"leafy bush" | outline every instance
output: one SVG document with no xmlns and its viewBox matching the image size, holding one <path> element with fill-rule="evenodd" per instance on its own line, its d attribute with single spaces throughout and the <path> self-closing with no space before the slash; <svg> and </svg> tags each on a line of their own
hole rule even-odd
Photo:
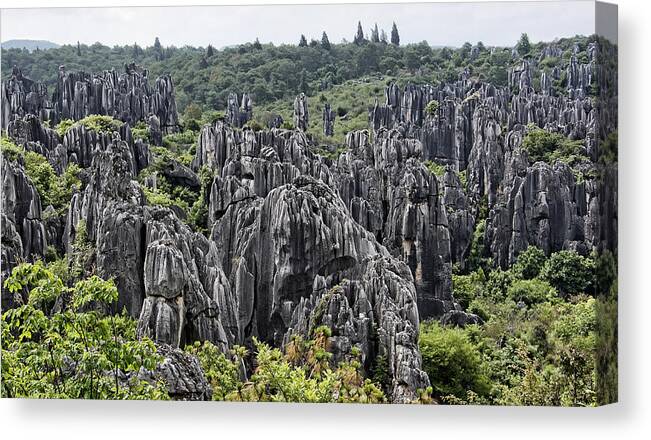
<svg viewBox="0 0 651 440">
<path fill-rule="evenodd" d="M 227 356 L 209 342 L 197 343 L 185 349 L 197 356 L 207 377 L 213 388 L 213 400 L 251 401 L 316 402 L 341 402 L 374 403 L 385 402 L 385 397 L 380 387 L 362 375 L 359 349 L 353 348 L 350 358 L 340 363 L 333 369 L 330 364 L 331 355 L 328 351 L 329 345 L 330 329 L 326 327 L 315 329 L 313 339 L 307 341 L 300 337 L 294 337 L 287 345 L 284 353 L 280 350 L 254 339 L 255 357 L 251 361 L 256 367 L 251 378 L 246 377 L 245 360 L 250 354 L 244 347 L 234 347 Z"/>
<path fill-rule="evenodd" d="M 430 160 L 430 161 L 425 162 L 425 165 L 430 172 L 440 178 L 441 176 L 442 178 L 445 173 L 445 166 Z"/>
<path fill-rule="evenodd" d="M 531 124 L 528 128 L 522 143 L 522 148 L 526 150 L 531 164 L 540 161 L 552 163 L 558 160 L 568 163 L 569 165 L 573 165 L 584 160 L 588 160 L 585 148 L 582 141 L 573 141 L 568 139 L 561 134 L 547 131 Z"/>
<path fill-rule="evenodd" d="M 563 295 L 572 295 L 590 291 L 595 277 L 595 266 L 594 261 L 590 258 L 582 256 L 573 251 L 564 250 L 552 254 L 543 267 L 540 277 L 547 281 Z"/>
<path fill-rule="evenodd" d="M 104 316 L 94 308 L 87 311 L 89 304 L 110 305 L 117 300 L 117 289 L 111 281 L 105 281 L 96 276 L 79 282 L 72 288 L 65 287 L 61 279 L 38 262 L 34 264 L 21 264 L 15 268 L 3 287 L 11 292 L 28 291 L 28 303 L 2 313 L 2 397 L 120 399 L 168 399 L 164 382 L 151 383 L 138 377 L 139 372 L 154 369 L 161 360 L 152 341 L 147 339 L 137 340 L 135 334 L 136 322 L 126 315 Z M 60 312 L 48 313 L 49 308 L 60 296 L 72 296 L 72 302 Z"/>
<path fill-rule="evenodd" d="M 452 274 L 453 293 L 455 299 L 464 309 L 467 308 L 472 300 L 481 294 L 484 287 L 485 277 L 484 273 L 482 269 L 479 269 L 467 275 L 460 275 Z"/>
<path fill-rule="evenodd" d="M 513 272 L 522 279 L 529 280 L 537 277 L 540 273 L 547 259 L 543 251 L 535 246 L 528 246 L 526 250 L 522 252 L 518 255 L 517 260 L 513 268 Z"/>
<path fill-rule="evenodd" d="M 442 327 L 436 322 L 426 322 L 421 327 L 419 345 L 423 361 L 423 368 L 428 375 L 435 395 L 440 397 L 449 395 L 453 395 L 461 399 L 467 399 L 469 390 L 480 396 L 485 396 L 489 394 L 491 389 L 490 381 L 485 371 L 486 367 L 483 362 L 479 351 L 469 340 L 464 330 L 460 329 Z"/>
<path fill-rule="evenodd" d="M 439 102 L 436 100 L 432 100 L 426 105 L 425 110 L 426 114 L 430 116 L 434 116 L 436 115 L 439 108 Z"/>
<path fill-rule="evenodd" d="M 23 158 L 24 154 L 24 149 L 18 146 L 8 138 L 3 136 L 0 139 L 0 145 L 2 156 L 13 162 L 17 161 Z"/>
<path fill-rule="evenodd" d="M 140 121 L 134 125 L 131 129 L 131 133 L 134 140 L 140 139 L 148 143 L 151 142 L 151 137 L 149 129 L 148 124 L 143 121 Z"/>
<path fill-rule="evenodd" d="M 529 306 L 549 300 L 557 296 L 557 292 L 548 282 L 538 279 L 515 280 L 508 289 L 507 294 L 514 302 L 522 302 Z"/>
<path fill-rule="evenodd" d="M 57 125 L 54 129 L 61 138 L 63 138 L 67 132 L 75 123 L 75 121 L 71 119 L 62 119 Z"/>
<path fill-rule="evenodd" d="M 114 131 L 118 131 L 123 124 L 122 122 L 113 118 L 109 116 L 101 115 L 90 115 L 76 122 L 76 124 L 85 126 L 89 130 L 91 130 L 100 133 L 111 133 Z"/>
<path fill-rule="evenodd" d="M 41 203 L 44 208 L 51 204 L 59 213 L 66 209 L 76 188 L 81 189 L 81 182 L 79 178 L 80 169 L 77 164 L 72 163 L 68 165 L 64 173 L 60 176 L 56 175 L 53 168 L 45 157 L 35 152 L 29 151 L 25 153 L 25 172 L 36 188 L 41 199 Z"/>
</svg>

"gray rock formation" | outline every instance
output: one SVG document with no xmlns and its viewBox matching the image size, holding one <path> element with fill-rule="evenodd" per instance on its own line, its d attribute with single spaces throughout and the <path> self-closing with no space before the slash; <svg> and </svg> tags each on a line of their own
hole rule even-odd
<svg viewBox="0 0 651 440">
<path fill-rule="evenodd" d="M 330 103 L 325 103 L 323 111 L 323 132 L 325 136 L 334 136 L 334 125 L 336 113 L 331 109 Z"/>
<path fill-rule="evenodd" d="M 308 108 L 308 103 L 307 96 L 302 93 L 295 98 L 293 110 L 294 126 L 298 129 L 302 131 L 306 131 L 308 126 L 309 117 Z"/>
<path fill-rule="evenodd" d="M 4 281 L 16 265 L 23 261 L 33 261 L 37 258 L 43 258 L 47 245 L 47 233 L 42 219 L 41 200 L 35 187 L 25 173 L 21 163 L 9 161 L 7 157 L 2 157 L 2 212 L 1 216 L 2 230 L 1 252 L 2 268 L 0 275 L 0 283 Z M 23 299 L 20 295 L 14 295 L 3 288 L 1 305 L 4 310 L 21 304 Z"/>
<path fill-rule="evenodd" d="M 148 71 L 133 64 L 125 66 L 124 73 L 118 74 L 115 70 L 105 71 L 99 74 L 91 74 L 84 72 L 67 72 L 64 65 L 60 67 L 58 81 L 50 101 L 45 85 L 34 82 L 23 76 L 19 69 L 15 69 L 10 79 L 3 83 L 2 88 L 1 106 L 3 115 L 3 130 L 14 117 L 22 117 L 28 114 L 38 115 L 41 120 L 51 121 L 53 125 L 64 119 L 78 120 L 93 114 L 108 115 L 132 125 L 139 121 L 146 121 L 150 114 L 157 115 L 162 130 L 165 134 L 177 131 L 179 127 L 173 82 L 169 74 L 158 78 L 152 86 L 148 81 Z"/>
<path fill-rule="evenodd" d="M 252 118 L 252 101 L 247 93 L 243 93 L 241 101 L 238 101 L 238 96 L 234 93 L 230 93 L 227 100 L 227 104 L 226 119 L 231 126 L 240 128 Z"/>
</svg>

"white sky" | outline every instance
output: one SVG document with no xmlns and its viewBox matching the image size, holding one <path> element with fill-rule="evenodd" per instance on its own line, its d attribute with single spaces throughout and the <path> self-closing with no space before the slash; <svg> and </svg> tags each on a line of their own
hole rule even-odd
<svg viewBox="0 0 651 440">
<path fill-rule="evenodd" d="M 483 41 L 487 45 L 513 46 L 522 32 L 527 32 L 532 41 L 549 41 L 555 38 L 594 33 L 595 14 L 593 1 L 572 1 L 530 2 L 378 4 L 282 5 L 164 7 L 135 7 L 2 9 L 0 20 L 0 39 L 4 41 L 12 39 L 28 39 L 47 40 L 62 44 L 79 42 L 90 44 L 98 41 L 109 46 L 138 43 L 143 46 L 151 46 L 157 35 L 163 45 L 224 46 L 253 41 L 257 36 L 261 42 L 297 43 L 301 33 L 310 38 L 320 39 L 322 31 L 326 31 L 331 42 L 339 42 L 344 38 L 352 40 L 359 19 L 367 36 L 375 22 L 389 34 L 393 20 L 397 23 L 402 43 L 427 41 L 432 45 L 459 46 L 465 42 Z"/>
</svg>

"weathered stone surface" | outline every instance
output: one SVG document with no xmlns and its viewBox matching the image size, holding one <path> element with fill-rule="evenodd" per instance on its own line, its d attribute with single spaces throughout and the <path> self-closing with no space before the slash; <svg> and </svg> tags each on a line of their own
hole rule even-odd
<svg viewBox="0 0 651 440">
<path fill-rule="evenodd" d="M 331 109 L 330 103 L 325 103 L 323 111 L 323 132 L 325 136 L 334 136 L 334 125 L 336 113 Z"/>
<path fill-rule="evenodd" d="M 157 351 L 159 355 L 163 356 L 163 361 L 157 367 L 155 371 L 142 371 L 138 373 L 139 378 L 152 382 L 163 380 L 166 385 L 168 394 L 172 400 L 211 400 L 212 396 L 212 390 L 197 358 L 177 348 L 164 344 L 157 344 Z"/>
<path fill-rule="evenodd" d="M 238 96 L 234 93 L 230 93 L 227 100 L 227 105 L 226 120 L 234 127 L 240 128 L 251 119 L 253 110 L 252 101 L 248 94 L 244 93 L 242 96 L 241 101 L 238 101 Z"/>
<path fill-rule="evenodd" d="M 165 134 L 177 131 L 179 127 L 173 82 L 168 74 L 156 79 L 155 84 L 150 85 L 148 81 L 148 71 L 133 64 L 124 66 L 124 73 L 118 74 L 115 70 L 105 71 L 99 74 L 91 74 L 84 72 L 67 72 L 64 65 L 60 67 L 58 81 L 50 101 L 45 85 L 34 82 L 23 76 L 19 69 L 14 69 L 13 75 L 2 87 L 3 130 L 15 116 L 21 117 L 29 113 L 39 116 L 41 120 L 47 120 L 55 124 L 64 119 L 78 120 L 93 114 L 108 115 L 132 125 L 139 121 L 146 121 L 151 114 L 158 118 L 161 129 Z"/>
<path fill-rule="evenodd" d="M 460 179 L 457 173 L 448 167 L 443 177 L 443 202 L 447 215 L 448 225 L 450 240 L 451 260 L 453 264 L 458 264 L 461 269 L 465 268 L 465 263 L 475 227 L 475 217 L 472 212 L 471 206 Z"/>
<path fill-rule="evenodd" d="M 307 129 L 309 120 L 307 96 L 302 93 L 298 96 L 297 96 L 294 102 L 294 126 L 298 129 L 302 131 L 306 131 Z"/>
<path fill-rule="evenodd" d="M 42 220 L 41 199 L 35 187 L 25 173 L 21 164 L 11 162 L 5 157 L 2 161 L 2 196 L 3 216 L 9 226 L 8 237 L 10 242 L 15 244 L 14 231 L 20 236 L 22 247 L 18 256 L 31 261 L 35 257 L 43 257 L 47 246 L 46 232 Z"/>
<path fill-rule="evenodd" d="M 442 316 L 440 321 L 442 325 L 459 327 L 463 328 L 469 325 L 474 325 L 483 324 L 483 320 L 478 316 L 474 314 L 468 313 L 458 310 L 452 310 L 447 312 Z"/>
</svg>

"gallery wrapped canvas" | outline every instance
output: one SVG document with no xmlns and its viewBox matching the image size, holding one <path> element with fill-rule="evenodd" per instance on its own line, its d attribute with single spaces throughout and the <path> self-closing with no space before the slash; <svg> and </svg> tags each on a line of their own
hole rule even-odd
<svg viewBox="0 0 651 440">
<path fill-rule="evenodd" d="M 594 406 L 617 402 L 617 7 L 597 2 L 464 3 L 2 10 L 2 253 L 2 398 L 140 399 L 368 403 Z M 77 22 L 75 41 L 58 22 Z M 296 17 L 291 27 L 283 20 L 290 11 Z M 165 26 L 184 21 L 183 30 Z"/>
</svg>

